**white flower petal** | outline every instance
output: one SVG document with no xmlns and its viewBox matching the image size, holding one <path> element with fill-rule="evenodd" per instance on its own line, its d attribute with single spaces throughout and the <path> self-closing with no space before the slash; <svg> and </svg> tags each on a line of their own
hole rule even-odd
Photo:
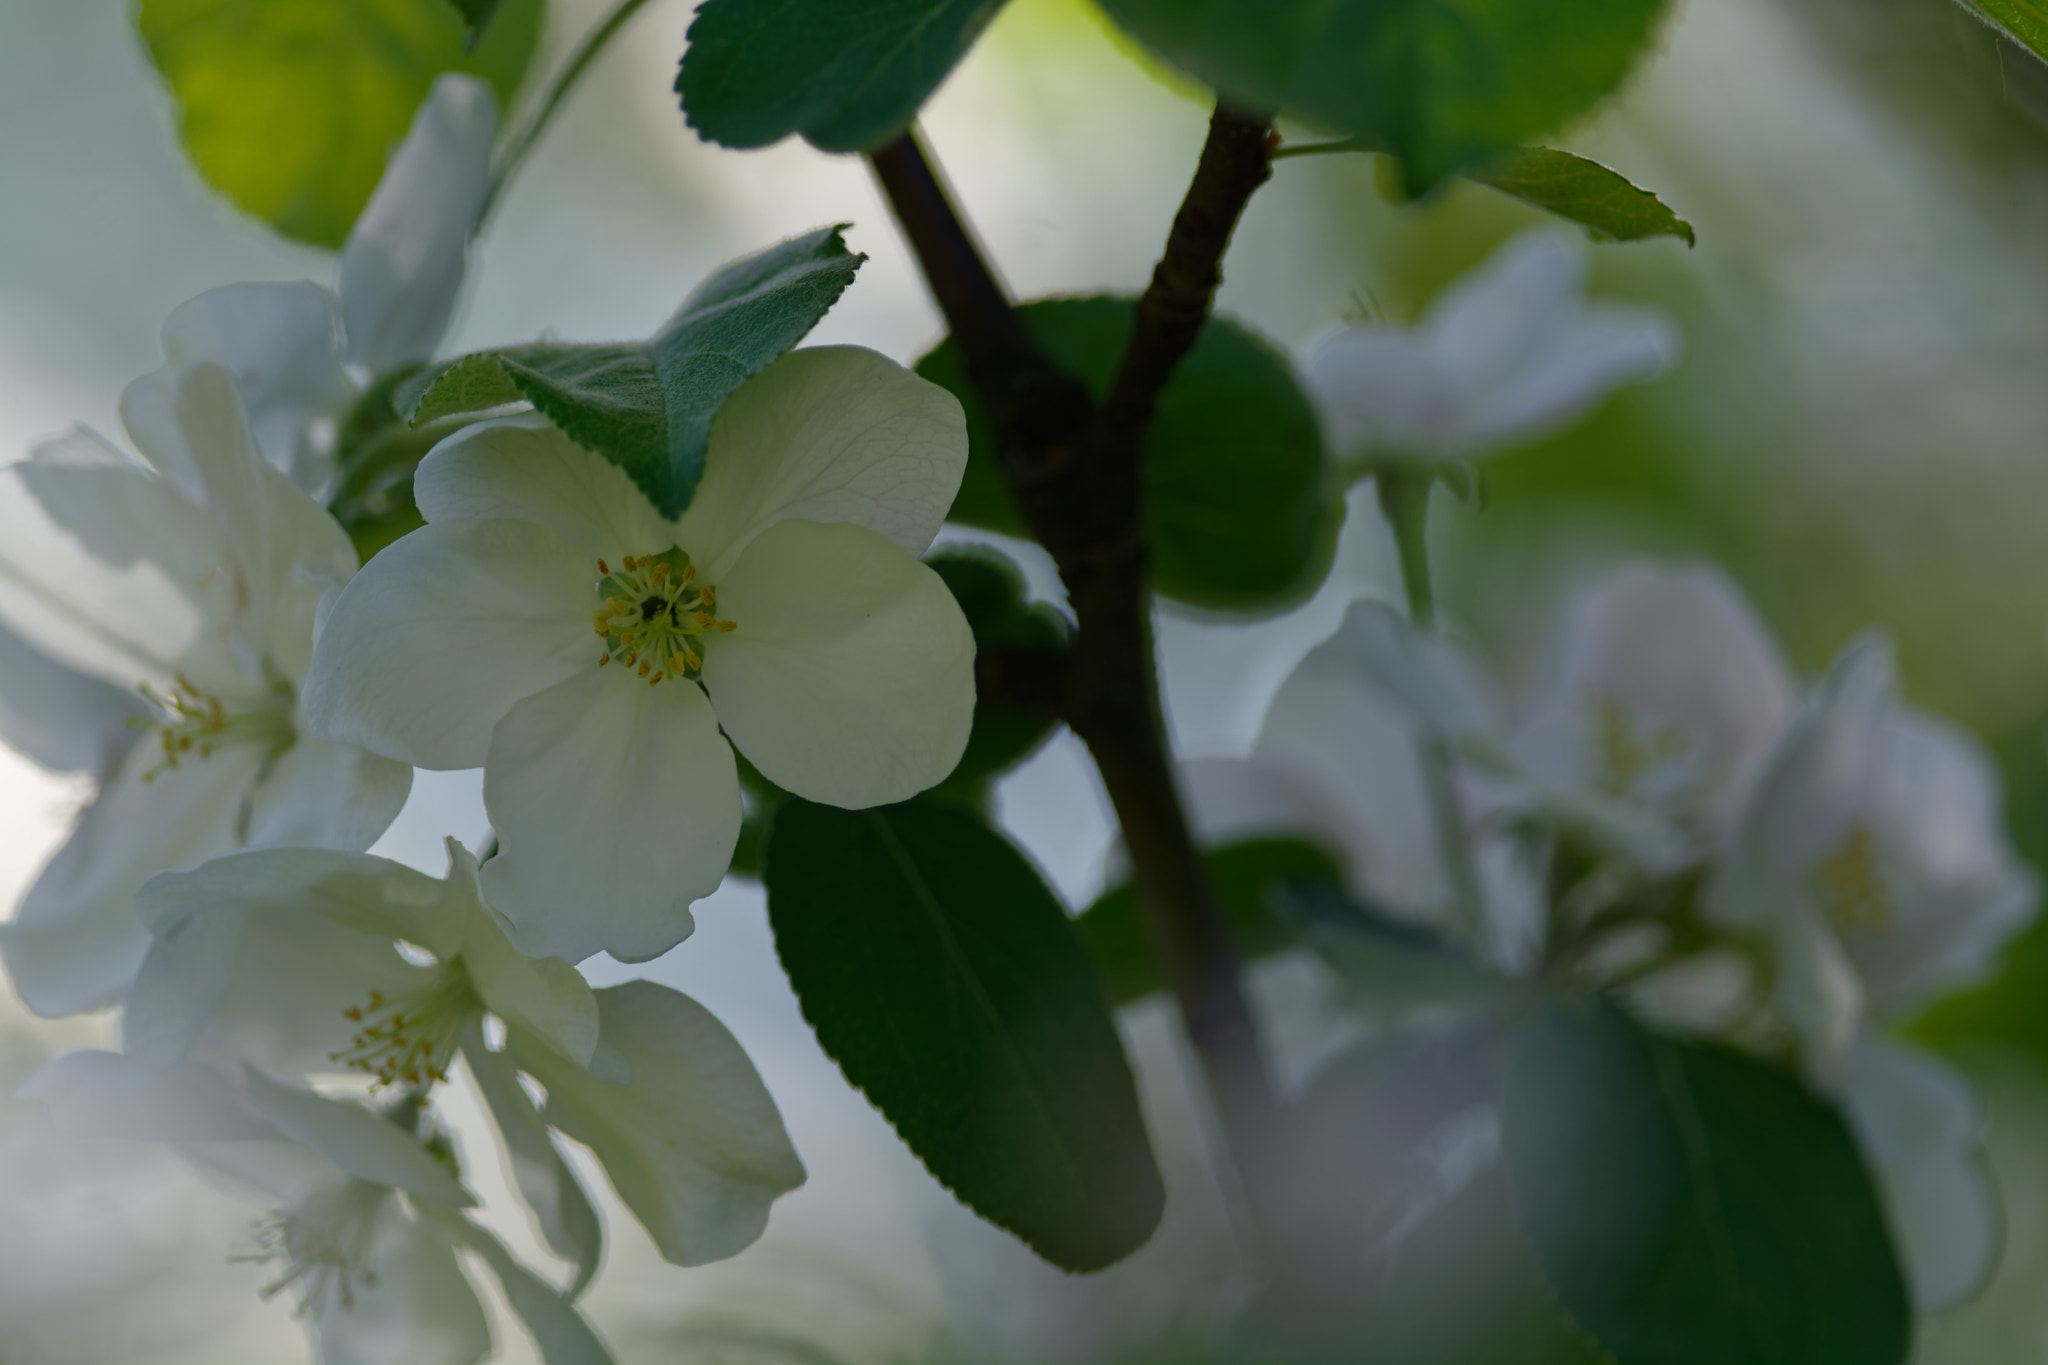
<svg viewBox="0 0 2048 1365">
<path fill-rule="evenodd" d="M 1901 711 L 1882 725 L 1863 819 L 1868 821 L 1891 912 L 1890 923 L 1838 929 L 1871 995 L 1873 1009 L 1900 1018 L 1937 995 L 1985 977 L 1997 952 L 2032 920 L 2041 900 L 2038 878 L 2013 852 L 2005 832 L 2002 794 L 1997 772 L 1980 746 L 1964 732 L 1925 714 Z"/>
<path fill-rule="evenodd" d="M 443 1231 L 476 1254 L 498 1279 L 508 1304 L 523 1323 L 534 1342 L 544 1365 L 611 1365 L 612 1356 L 573 1304 L 573 1295 L 558 1291 L 516 1261 L 499 1241 L 487 1231 L 463 1216 L 423 1210 Z"/>
<path fill-rule="evenodd" d="M 234 605 L 234 582 L 225 551 L 204 511 L 170 483 L 131 462 L 89 464 L 71 458 L 78 440 L 40 446 L 31 460 L 0 470 L 0 612 L 12 628 L 60 662 L 121 686 L 147 680 L 164 685 L 181 672 L 205 691 L 220 693 L 248 686 L 225 627 Z"/>
<path fill-rule="evenodd" d="M 1462 444 L 1467 451 L 1491 450 L 1525 442 L 1569 424 L 1621 387 L 1657 377 L 1671 368 L 1679 354 L 1678 333 L 1664 316 L 1648 311 L 1612 307 L 1587 311 L 1559 328 L 1510 376 L 1499 376 L 1477 390 L 1464 418 Z"/>
<path fill-rule="evenodd" d="M 476 228 L 490 184 L 490 159 L 499 119 L 494 95 L 484 81 L 451 73 L 438 77 L 348 238 L 342 257 L 339 290 L 350 358 L 377 374 L 429 357 L 445 332 L 461 285 L 468 242 Z"/>
<path fill-rule="evenodd" d="M 422 461 L 415 476 L 414 495 L 422 515 L 431 523 L 460 519 L 509 519 L 542 525 L 595 560 L 662 553 L 677 543 L 676 527 L 659 515 L 621 468 L 577 444 L 538 414 L 524 414 L 472 425 L 440 442 Z"/>
<path fill-rule="evenodd" d="M 1948 1308 L 1974 1295 L 1992 1274 L 2003 1238 L 1999 1205 L 1979 1148 L 1981 1121 L 1966 1081 L 1948 1066 L 1927 1055 L 1896 1045 L 1867 1030 L 1855 1044 L 1843 1106 L 1861 1147 L 1878 1180 L 1916 1307 L 1923 1312 Z"/>
<path fill-rule="evenodd" d="M 149 716 L 149 709 L 137 695 L 64 667 L 4 627 L 0 627 L 0 741 L 51 771 L 108 774 L 137 738 L 136 724 Z"/>
<path fill-rule="evenodd" d="M 359 852 L 368 848 L 386 831 L 402 809 L 412 785 L 412 767 L 352 746 L 333 744 L 302 732 L 255 787 L 246 837 L 249 846 L 298 846 Z"/>
<path fill-rule="evenodd" d="M 342 1071 L 332 1055 L 347 1048 L 358 1026 L 344 1012 L 363 1008 L 373 990 L 393 1000 L 430 982 L 432 972 L 406 962 L 392 946 L 399 938 L 448 956 L 461 944 L 459 911 L 449 903 L 443 882 L 373 856 L 304 849 L 270 849 L 227 855 L 185 873 L 154 877 L 136 899 L 136 910 L 153 938 L 123 1013 L 124 1042 L 130 1052 L 170 1062 L 212 1037 L 224 1040 L 237 1054 L 280 1076 Z"/>
<path fill-rule="evenodd" d="M 17 1097 L 47 1104 L 53 1124 L 61 1133 L 84 1138 L 184 1142 L 236 1142 L 275 1139 L 276 1128 L 250 1111 L 234 1084 L 218 1072 L 193 1064 L 161 1065 L 111 1051 L 83 1050 L 57 1055 L 31 1072 L 14 1092 Z"/>
<path fill-rule="evenodd" d="M 565 1292 L 572 1300 L 580 1295 L 594 1276 L 602 1256 L 603 1230 L 596 1211 L 506 1055 L 484 1048 L 480 1028 L 466 1037 L 462 1054 L 495 1122 L 511 1179 L 548 1246 L 558 1255 L 575 1265 L 577 1274 Z"/>
<path fill-rule="evenodd" d="M 465 848 L 450 838 L 449 892 L 462 918 L 462 963 L 485 1007 L 508 1025 L 516 1025 L 544 1039 L 576 1063 L 587 1066 L 598 1042 L 597 1008 L 587 983 L 571 964 L 557 957 L 529 958 L 515 948 L 479 896 L 477 864 Z"/>
<path fill-rule="evenodd" d="M 719 584 L 752 539 L 775 523 L 789 519 L 863 526 L 918 556 L 928 548 L 956 496 L 968 456 L 964 413 L 954 396 L 880 355 L 857 347 L 797 350 L 781 358 L 730 396 L 714 421 L 704 476 L 681 522 L 681 542 L 711 581 Z"/>
<path fill-rule="evenodd" d="M 1780 911 L 1773 935 L 1776 1003 L 1799 1041 L 1802 1066 L 1818 1088 L 1838 1094 L 1847 1079 L 1851 1049 L 1863 1023 L 1866 1003 L 1862 982 L 1816 907 L 1796 906 Z"/>
<path fill-rule="evenodd" d="M 658 956 L 689 935 L 694 925 L 687 906 L 720 884 L 737 840 L 741 816 L 736 766 L 709 704 L 695 684 L 680 679 L 650 688 L 624 669 L 588 669 L 517 704 L 495 730 L 486 767 L 485 800 L 502 847 L 479 874 L 485 901 L 501 917 L 514 944 L 527 955 L 578 961 L 602 950 L 629 962 Z"/>
<path fill-rule="evenodd" d="M 1818 689 L 1806 699 L 1757 778 L 1736 821 L 1731 841 L 1704 905 L 1710 916 L 1728 927 L 1754 927 L 1765 923 L 1806 892 L 1814 867 L 1844 841 L 1865 795 L 1882 725 L 1894 702 L 1894 675 L 1889 648 L 1877 639 L 1862 639 L 1845 648 Z"/>
<path fill-rule="evenodd" d="M 175 309 L 163 326 L 162 341 L 167 361 L 177 366 L 209 361 L 227 368 L 247 407 L 250 425 L 266 458 L 309 490 L 324 481 L 329 460 L 314 438 L 312 424 L 319 418 L 339 415 L 352 390 L 342 367 L 339 319 L 334 295 L 319 285 L 300 283 L 235 284 L 207 291 Z"/>
<path fill-rule="evenodd" d="M 508 1045 L 517 1066 L 533 1074 L 547 1090 L 546 1118 L 553 1126 L 595 1152 L 621 1199 L 644 1225 L 665 1258 L 678 1265 L 698 1265 L 735 1255 L 761 1235 L 772 1201 L 806 1178 L 767 1089 L 737 1041 L 706 1009 L 675 990 L 642 980 L 598 991 L 604 1043 L 621 1053 L 633 1072 L 631 1085 L 603 1082 L 514 1034 Z"/>
<path fill-rule="evenodd" d="M 1202 844 L 1214 846 L 1255 838 L 1305 838 L 1348 862 L 1363 861 L 1364 832 L 1358 828 L 1346 803 L 1325 791 L 1317 781 L 1267 754 L 1241 759 L 1201 759 L 1182 762 L 1177 776 L 1193 831 Z M 1354 869 L 1362 880 L 1363 866 Z"/>
<path fill-rule="evenodd" d="M 1434 356 L 1425 349 L 1419 337 L 1403 328 L 1367 325 L 1345 328 L 1313 346 L 1304 367 L 1304 382 L 1320 410 L 1331 448 L 1344 458 L 1370 453 L 1432 457 L 1450 448 L 1461 395 Z"/>
<path fill-rule="evenodd" d="M 718 587 L 718 613 L 738 628 L 705 642 L 703 678 L 722 725 L 740 751 L 770 780 L 809 800 L 855 809 L 903 800 L 942 781 L 960 760 L 972 722 L 974 641 L 963 614 L 937 575 L 893 543 L 857 525 L 783 521 L 761 533 Z"/>
<path fill-rule="evenodd" d="M 443 1165 L 413 1136 L 371 1109 L 279 1084 L 252 1068 L 244 1068 L 242 1083 L 249 1107 L 286 1136 L 323 1155 L 360 1180 L 397 1189 L 453 1207 L 468 1207 L 475 1202 Z"/>
<path fill-rule="evenodd" d="M 327 616 L 301 701 L 311 729 L 331 741 L 354 744 L 431 770 L 480 767 L 489 746 L 491 729 L 517 701 L 594 666 L 602 648 L 589 619 L 596 606 L 595 567 L 584 553 L 541 527 L 514 521 L 455 521 L 426 526 L 387 547 L 349 583 Z"/>
<path fill-rule="evenodd" d="M 489 1353 L 491 1342 L 486 1318 L 444 1231 L 407 1215 L 388 1197 L 379 1212 L 360 1273 L 352 1279 L 345 1299 L 334 1285 L 311 1309 L 320 1365 L 474 1365 Z"/>
<path fill-rule="evenodd" d="M 236 847 L 244 800 L 255 781 L 264 756 L 252 746 L 231 745 L 203 759 L 189 759 L 145 782 L 143 777 L 162 757 L 155 745 L 136 745 L 27 894 L 14 921 L 0 927 L 0 951 L 18 994 L 33 1011 L 50 1018 L 111 1004 L 128 987 L 149 946 L 149 937 L 133 906 L 134 893 L 156 872 L 188 866 Z"/>
<path fill-rule="evenodd" d="M 1567 341 L 1587 269 L 1586 250 L 1578 240 L 1538 229 L 1513 238 L 1484 262 L 1452 283 L 1433 302 L 1421 326 L 1427 347 L 1453 380 L 1467 409 L 1512 382 L 1551 346 Z"/>
</svg>

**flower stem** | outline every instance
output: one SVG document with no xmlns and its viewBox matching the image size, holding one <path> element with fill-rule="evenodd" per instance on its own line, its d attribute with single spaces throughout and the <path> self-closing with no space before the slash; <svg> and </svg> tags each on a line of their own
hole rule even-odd
<svg viewBox="0 0 2048 1365">
<path fill-rule="evenodd" d="M 609 15 L 590 31 L 556 74 L 544 96 L 499 157 L 478 222 L 486 220 L 507 185 L 550 124 L 560 105 L 585 72 L 647 0 L 619 0 Z"/>
<path fill-rule="evenodd" d="M 1427 546 L 1427 511 L 1434 480 L 1427 472 L 1382 466 L 1374 478 L 1380 506 L 1394 537 L 1411 620 L 1419 629 L 1434 630 L 1436 613 Z"/>
<path fill-rule="evenodd" d="M 871 163 L 948 323 L 972 384 L 994 422 L 1002 467 L 1035 536 L 1054 557 L 1074 610 L 1077 631 L 1065 674 L 1063 716 L 1095 760 L 1122 829 L 1152 947 L 1200 1063 L 1252 1215 L 1252 1228 L 1264 1254 L 1274 1255 L 1285 1229 L 1280 1100 L 1262 1053 L 1216 893 L 1180 800 L 1160 706 L 1141 504 L 1143 444 L 1164 385 L 1199 336 L 1220 277 L 1220 260 L 1248 198 L 1270 173 L 1270 125 L 1219 105 L 1194 177 L 1151 282 L 1140 302 L 1120 366 L 1101 405 L 1043 354 L 1021 323 L 912 131 L 871 154 Z"/>
</svg>

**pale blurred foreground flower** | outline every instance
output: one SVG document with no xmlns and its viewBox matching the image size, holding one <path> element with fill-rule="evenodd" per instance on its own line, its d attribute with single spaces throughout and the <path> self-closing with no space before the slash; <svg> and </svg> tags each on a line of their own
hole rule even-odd
<svg viewBox="0 0 2048 1365">
<path fill-rule="evenodd" d="M 172 1066 L 194 1055 L 228 1054 L 285 1079 L 359 1072 L 421 1094 L 446 1077 L 459 1052 L 478 1082 L 515 1160 L 515 1174 L 550 1243 L 590 1276 L 598 1259 L 594 1219 L 545 1130 L 553 1128 L 589 1146 L 667 1259 L 692 1266 L 734 1255 L 759 1237 L 774 1199 L 803 1183 L 804 1173 L 771 1097 L 739 1043 L 707 1010 L 674 990 L 644 980 L 594 992 L 568 962 L 519 955 L 479 896 L 475 862 L 450 839 L 451 870 L 444 881 L 374 856 L 300 849 L 261 850 L 218 858 L 193 871 L 156 877 L 144 890 L 137 907 L 155 940 L 124 1012 L 124 1045 L 137 1059 Z M 537 1079 L 547 1096 L 540 1114 L 516 1078 L 518 1071 Z M 502 1051 L 484 1045 L 486 1015 L 504 1025 Z"/>
<path fill-rule="evenodd" d="M 18 1093 L 46 1103 L 59 1130 L 83 1138 L 164 1141 L 270 1210 L 243 1259 L 277 1263 L 266 1293 L 294 1291 L 324 1365 L 473 1365 L 490 1351 L 491 1339 L 481 1306 L 456 1257 L 470 1251 L 489 1268 L 548 1365 L 607 1365 L 611 1356 L 565 1295 L 520 1265 L 493 1236 L 461 1212 L 476 1202 L 453 1171 L 454 1153 L 444 1137 L 430 1133 L 424 1142 L 407 1128 L 423 1120 L 409 1100 L 385 1114 L 276 1083 L 249 1067 L 233 1073 L 193 1062 L 162 1065 L 115 1053 L 84 1051 L 60 1056 L 34 1071 Z"/>
<path fill-rule="evenodd" d="M 1505 245 L 1490 260 L 1447 288 L 1416 327 L 1369 324 L 1344 327 L 1313 346 L 1304 366 L 1309 390 L 1323 413 L 1327 435 L 1339 457 L 1448 463 L 1492 454 L 1560 428 L 1592 408 L 1616 388 L 1663 374 L 1678 358 L 1677 333 L 1667 319 L 1652 309 L 1583 301 L 1586 250 L 1574 239 L 1533 231 Z"/>
<path fill-rule="evenodd" d="M 169 363 L 217 362 L 231 371 L 263 453 L 304 488 L 319 490 L 332 477 L 335 427 L 376 379 L 429 358 L 446 331 L 463 280 L 467 249 L 487 197 L 498 114 L 491 88 L 476 78 L 450 73 L 438 77 L 343 247 L 337 292 L 308 282 L 235 284 L 208 291 L 177 308 L 164 323 L 162 342 Z"/>
<path fill-rule="evenodd" d="M 1944 1063 L 1890 1041 L 1882 1031 L 1942 994 L 1984 976 L 1997 953 L 2035 914 L 2040 889 L 2005 838 L 1997 776 L 1974 740 L 1896 702 L 1888 648 L 1858 641 L 1804 698 L 1747 603 L 1718 572 L 1633 564 L 1588 585 L 1572 610 L 1563 655 L 1521 728 L 1506 725 L 1463 655 L 1379 606 L 1359 605 L 1281 688 L 1252 759 L 1192 765 L 1187 780 L 1211 839 L 1295 827 L 1346 856 L 1354 893 L 1375 909 L 1442 905 L 1459 849 L 1484 900 L 1482 957 L 1511 971 L 1534 964 L 1501 943 L 1579 950 L 1586 970 L 1620 969 L 1630 999 L 1671 1025 L 1755 1041 L 1790 1040 L 1810 1084 L 1839 1101 L 1886 1196 L 1917 1303 L 1935 1309 L 1969 1295 L 1996 1261 L 1998 1211 L 1978 1154 L 1980 1124 L 1966 1082 Z M 1553 907 L 1544 926 L 1535 867 L 1513 856 L 1512 829 L 1542 827 L 1607 871 L 1584 882 L 1603 898 Z M 1632 886 L 1693 886 L 1699 923 L 1718 945 L 1670 957 L 1669 897 L 1633 909 Z M 1465 776 L 1448 804 L 1424 782 L 1432 753 L 1457 755 Z M 1445 839 L 1447 813 L 1466 823 Z"/>
<path fill-rule="evenodd" d="M 409 767 L 304 733 L 296 697 L 311 656 L 315 612 L 324 595 L 354 573 L 355 551 L 333 518 L 257 454 L 227 373 L 215 365 L 163 369 L 131 385 L 122 398 L 123 420 L 146 465 L 85 431 L 44 444 L 27 460 L 0 471 L 0 618 L 49 659 L 35 665 L 15 651 L 8 682 L 39 672 L 45 687 L 61 682 L 43 663 L 142 691 L 149 736 L 124 749 L 106 731 L 120 709 L 104 689 L 78 694 L 68 761 L 120 755 L 72 836 L 32 886 L 12 923 L 0 927 L 0 949 L 19 995 L 38 1014 L 64 1014 L 108 1004 L 125 990 L 149 942 L 130 901 L 147 877 L 247 844 L 366 849 L 394 819 L 410 788 Z"/>
<path fill-rule="evenodd" d="M 414 486 L 427 525 L 380 553 L 341 596 L 326 623 L 307 691 L 307 710 L 322 734 L 431 769 L 485 767 L 485 799 L 503 850 L 481 870 L 484 893 L 523 952 L 577 961 L 601 950 L 628 961 L 657 957 L 692 932 L 689 905 L 721 882 L 742 818 L 734 746 L 769 780 L 806 799 L 853 809 L 899 801 L 940 782 L 958 762 L 973 720 L 973 636 L 939 576 L 918 561 L 949 509 L 967 459 L 964 417 L 952 396 L 868 350 L 823 347 L 789 354 L 735 392 L 714 422 L 703 479 L 681 519 L 663 519 L 624 473 L 532 414 L 477 424 L 442 443 L 421 463 Z"/>
</svg>

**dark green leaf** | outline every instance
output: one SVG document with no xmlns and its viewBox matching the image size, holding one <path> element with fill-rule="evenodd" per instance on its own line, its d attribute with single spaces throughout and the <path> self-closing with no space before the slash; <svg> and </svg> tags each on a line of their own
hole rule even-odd
<svg viewBox="0 0 2048 1365">
<path fill-rule="evenodd" d="M 777 810 L 764 859 L 769 911 L 779 955 L 820 1042 L 941 1182 L 981 1216 L 1017 1235 L 1051 1263 L 1077 1272 L 1106 1266 L 1143 1244 L 1159 1221 L 1164 1198 L 1126 1058 L 1085 951 L 1056 898 L 1033 867 L 999 834 L 962 807 L 920 802 L 855 812 L 789 799 Z"/>
<path fill-rule="evenodd" d="M 487 80 L 507 107 L 536 49 L 545 0 L 508 0 L 487 37 L 470 53 L 462 18 L 443 0 L 138 0 L 135 22 L 149 54 L 177 100 L 181 138 L 196 168 L 213 188 L 289 237 L 324 247 L 340 247 L 438 74 L 466 71 Z"/>
<path fill-rule="evenodd" d="M 1344 506 L 1336 492 L 1315 414 L 1285 357 L 1253 332 L 1227 319 L 1213 318 L 1164 391 L 1146 451 L 1145 505 L 1155 587 L 1169 597 L 1208 609 L 1269 611 L 1303 598 L 1321 582 L 1329 567 Z M 1102 298 L 1040 300 L 1020 308 L 1027 327 L 1053 359 L 1102 396 L 1120 358 L 1134 307 L 1128 299 Z M 950 341 L 920 361 L 917 372 L 956 393 L 969 415 L 970 461 L 951 519 L 1024 538 L 1029 535 L 997 465 L 993 433 Z"/>
<path fill-rule="evenodd" d="M 997 552 L 979 547 L 953 547 L 930 554 L 925 561 L 948 586 L 970 624 L 978 650 L 1056 654 L 1067 647 L 1071 632 L 1065 619 L 1052 606 L 1027 602 L 1023 576 L 1013 563 Z M 1040 746 L 1057 725 L 1052 714 L 1025 710 L 996 701 L 978 700 L 968 746 L 947 785 L 980 784 L 1017 764 Z"/>
<path fill-rule="evenodd" d="M 1543 148 L 1526 148 L 1470 174 L 1470 178 L 1542 210 L 1584 226 L 1598 239 L 1632 241 L 1671 235 L 1695 245 L 1695 231 L 1651 193 L 1637 187 L 1621 175 L 1597 163 L 1566 152 Z"/>
<path fill-rule="evenodd" d="M 796 132 L 824 151 L 869 151 L 899 134 L 1000 9 L 1000 0 L 707 0 L 697 12 L 676 84 L 689 124 L 704 138 L 733 148 L 761 148 Z"/>
<path fill-rule="evenodd" d="M 1905 1360 L 1912 1332 L 1906 1293 L 1875 1188 L 1844 1121 L 1791 1076 L 1742 1053 L 1651 1036 L 1610 1005 L 1558 1005 L 1534 1024 L 1512 1063 L 1504 1112 L 1505 1151 L 1527 1232 L 1564 1308 L 1623 1365 L 1891 1365 Z"/>
<path fill-rule="evenodd" d="M 492 24 L 504 0 L 448 0 L 462 17 L 467 33 L 466 47 L 474 51 Z"/>
<path fill-rule="evenodd" d="M 2048 5 L 2039 0 L 1958 0 L 1966 8 L 1987 21 L 2039 58 L 2048 61 Z"/>
<path fill-rule="evenodd" d="M 1302 922 L 1277 911 L 1276 892 L 1289 883 L 1327 883 L 1340 881 L 1342 874 L 1332 857 L 1310 844 L 1289 839 L 1256 839 L 1221 847 L 1206 854 L 1206 862 L 1229 928 L 1242 957 L 1255 958 L 1279 951 L 1297 942 Z M 1107 891 L 1076 920 L 1076 926 L 1112 1001 L 1121 1007 L 1162 988 L 1133 886 L 1126 883 Z"/>
<path fill-rule="evenodd" d="M 409 415 L 413 425 L 526 399 L 573 440 L 622 468 L 664 516 L 675 517 L 688 505 L 702 472 L 712 421 L 729 394 L 799 342 L 834 304 L 866 257 L 846 250 L 842 225 L 811 233 L 725 267 L 708 281 L 646 342 L 587 344 L 538 343 L 469 356 L 408 383 L 398 397 L 413 404 Z"/>
<path fill-rule="evenodd" d="M 1401 158 L 1409 185 L 1417 193 L 1445 176 L 1557 131 L 1619 86 L 1650 38 L 1664 0 L 1106 0 L 1103 7 L 1134 36 L 1229 99 L 1248 108 L 1288 113 L 1370 139 Z"/>
</svg>

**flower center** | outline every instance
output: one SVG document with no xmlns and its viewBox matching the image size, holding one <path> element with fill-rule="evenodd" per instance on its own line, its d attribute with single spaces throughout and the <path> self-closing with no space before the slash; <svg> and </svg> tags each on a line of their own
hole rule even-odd
<svg viewBox="0 0 2048 1365">
<path fill-rule="evenodd" d="M 163 719 L 153 725 L 139 720 L 130 723 L 156 732 L 162 749 L 162 759 L 142 777 L 148 783 L 166 771 L 176 770 L 187 757 L 207 758 L 222 747 L 234 744 L 260 744 L 274 757 L 290 747 L 296 738 L 292 720 L 292 699 L 289 686 L 278 686 L 264 704 L 230 711 L 219 698 L 200 691 L 181 673 L 168 693 L 161 692 L 144 682 L 139 693 L 161 711 Z"/>
<path fill-rule="evenodd" d="M 417 989 L 390 996 L 379 990 L 370 990 L 365 1004 L 344 1009 L 344 1017 L 359 1027 L 348 1048 L 329 1054 L 331 1060 L 373 1076 L 378 1088 L 403 1082 L 410 1086 L 428 1086 L 447 1079 L 447 1069 L 466 1028 L 484 1009 L 466 971 L 457 961 L 434 968 L 429 980 Z"/>
<path fill-rule="evenodd" d="M 716 618 L 714 588 L 696 583 L 696 568 L 679 548 L 658 555 L 626 556 L 616 572 L 602 558 L 596 562 L 601 578 L 596 591 L 601 604 L 592 617 L 594 632 L 605 641 L 600 668 L 619 658 L 622 665 L 653 686 L 671 677 L 696 677 L 702 665 L 700 642 L 707 635 L 732 632 L 736 623 Z"/>
<path fill-rule="evenodd" d="M 1599 744 L 1605 773 L 1614 790 L 1626 793 L 1642 778 L 1659 765 L 1682 756 L 1686 748 L 1685 737 L 1678 727 L 1670 725 L 1645 733 L 1635 724 L 1626 707 L 1612 697 L 1596 694 L 1594 702 Z"/>
<path fill-rule="evenodd" d="M 234 1262 L 281 1263 L 283 1272 L 260 1292 L 267 1299 L 295 1284 L 299 1289 L 299 1315 L 316 1315 L 332 1302 L 344 1310 L 353 1309 L 357 1290 L 377 1287 L 377 1276 L 364 1265 L 376 1228 L 377 1213 L 390 1191 L 367 1181 L 352 1180 L 334 1189 L 315 1194 L 297 1207 L 262 1220 L 256 1226 L 251 1249 L 231 1256 Z"/>
<path fill-rule="evenodd" d="M 1855 824 L 1837 849 L 1818 864 L 1814 873 L 1830 919 L 1841 929 L 1882 934 L 1891 930 L 1897 915 L 1878 866 L 1875 841 L 1867 825 Z"/>
</svg>

